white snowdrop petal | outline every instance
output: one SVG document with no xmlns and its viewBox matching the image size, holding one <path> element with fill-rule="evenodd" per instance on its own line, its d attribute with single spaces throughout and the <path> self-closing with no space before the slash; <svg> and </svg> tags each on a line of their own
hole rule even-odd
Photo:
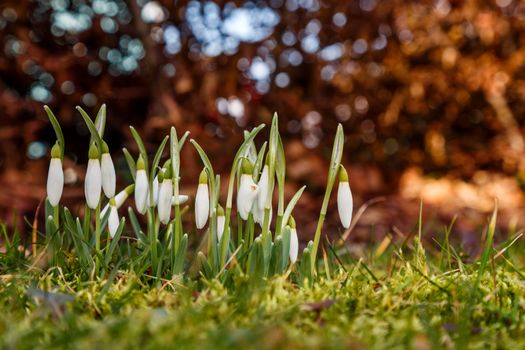
<svg viewBox="0 0 525 350">
<path fill-rule="evenodd" d="M 244 173 L 241 177 L 239 190 L 237 198 L 237 209 L 240 215 L 243 220 L 247 220 L 250 212 L 252 208 L 254 200 L 256 199 L 258 192 L 258 186 L 253 180 L 252 176 Z"/>
<path fill-rule="evenodd" d="M 202 229 L 206 224 L 208 219 L 209 213 L 209 200 L 208 185 L 204 183 L 198 185 L 195 202 L 195 220 L 197 229 Z"/>
<path fill-rule="evenodd" d="M 102 185 L 101 172 L 100 161 L 97 159 L 89 159 L 85 179 L 85 192 L 86 202 L 89 208 L 96 209 L 100 200 Z"/>
<path fill-rule="evenodd" d="M 222 216 L 217 216 L 217 239 L 219 243 L 221 239 L 224 232 L 225 220 L 225 216 L 221 215 Z"/>
<path fill-rule="evenodd" d="M 296 262 L 298 254 L 298 250 L 299 246 L 297 233 L 296 229 L 291 229 L 290 242 L 290 255 L 289 253 L 290 260 L 292 264 Z"/>
<path fill-rule="evenodd" d="M 173 184 L 171 180 L 172 179 L 168 179 L 163 181 L 160 187 L 158 197 L 158 208 L 159 220 L 164 224 L 168 223 L 170 219 L 173 195 Z"/>
<path fill-rule="evenodd" d="M 101 159 L 102 186 L 105 195 L 107 198 L 111 198 L 115 196 L 116 182 L 116 175 L 114 165 L 111 157 L 109 153 L 103 153 Z"/>
<path fill-rule="evenodd" d="M 187 195 L 178 195 L 178 199 L 174 199 L 176 198 L 173 196 L 172 203 L 174 205 L 179 204 L 179 205 L 183 204 L 187 202 L 189 198 Z"/>
<path fill-rule="evenodd" d="M 135 192 L 134 190 L 135 203 L 137 211 L 141 214 L 145 213 L 147 209 L 147 202 L 149 197 L 148 194 L 148 181 L 146 172 L 142 169 L 136 171 Z"/>
<path fill-rule="evenodd" d="M 114 206 L 110 206 L 110 212 L 108 220 L 108 228 L 112 239 L 114 237 L 116 233 L 119 226 L 119 220 L 117 208 Z"/>
<path fill-rule="evenodd" d="M 157 206 L 158 204 L 158 197 L 160 186 L 158 179 L 158 174 L 154 179 L 152 185 L 153 191 L 153 200 L 154 206 Z M 148 203 L 150 203 L 150 199 L 148 199 Z"/>
<path fill-rule="evenodd" d="M 343 227 L 348 229 L 351 223 L 353 207 L 353 200 L 351 190 L 348 182 L 340 182 L 338 187 L 337 198 L 337 203 L 339 216 Z"/>
<path fill-rule="evenodd" d="M 264 208 L 266 201 L 268 193 L 268 184 L 269 180 L 268 167 L 269 166 L 265 165 L 262 172 L 258 183 L 259 189 L 258 200 L 258 204 L 259 208 Z"/>
<path fill-rule="evenodd" d="M 128 197 L 130 195 L 127 193 L 128 192 L 124 190 L 120 192 L 114 197 L 116 206 L 118 208 L 120 208 Z"/>
<path fill-rule="evenodd" d="M 50 203 L 53 207 L 58 205 L 63 191 L 64 181 L 64 176 L 61 159 L 57 158 L 52 158 L 50 162 L 48 173 L 47 184 L 47 197 Z"/>
</svg>

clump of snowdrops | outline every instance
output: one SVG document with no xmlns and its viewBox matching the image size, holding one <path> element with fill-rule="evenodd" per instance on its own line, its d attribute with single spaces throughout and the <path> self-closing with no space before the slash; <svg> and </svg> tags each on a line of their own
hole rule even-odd
<svg viewBox="0 0 525 350">
<path fill-rule="evenodd" d="M 52 148 L 47 185 L 45 240 L 42 250 L 48 258 L 48 265 L 62 267 L 75 263 L 83 277 L 90 278 L 100 277 L 124 267 L 159 280 L 184 275 L 200 275 L 225 281 L 234 273 L 256 281 L 275 274 L 290 276 L 300 284 L 311 283 L 316 274 L 317 258 L 322 229 L 333 187 L 338 183 L 337 198 L 338 210 L 342 226 L 347 229 L 351 224 L 353 203 L 347 172 L 341 163 L 344 140 L 342 125 L 338 126 L 334 142 L 324 198 L 322 202 L 315 236 L 299 255 L 299 239 L 293 211 L 306 186 L 301 187 L 287 203 L 284 193 L 286 164 L 283 144 L 278 129 L 278 116 L 274 114 L 268 139 L 258 150 L 253 140 L 266 125 L 260 125 L 244 133 L 244 139 L 233 158 L 226 201 L 222 204 L 219 197 L 220 175 L 216 174 L 208 157 L 196 140 L 191 139 L 187 142 L 189 132 L 179 135 L 174 126 L 162 141 L 153 155 L 148 153 L 138 132 L 131 126 L 130 130 L 140 153 L 134 156 L 124 147 L 123 152 L 134 182 L 123 189 L 117 191 L 115 170 L 110 151 L 104 137 L 107 110 L 103 104 L 94 120 L 80 107 L 77 108 L 90 132 L 89 158 L 85 178 L 85 209 L 82 217 L 75 217 L 68 208 L 60 205 L 64 183 L 63 164 L 65 141 L 58 120 L 46 105 L 45 110 L 54 128 L 58 140 Z M 195 193 L 180 194 L 181 171 L 180 164 L 180 151 L 189 141 L 204 164 Z M 195 227 L 183 227 L 182 215 L 190 215 L 192 205 Z M 201 244 L 189 250 L 189 235 L 201 238 Z M 134 196 L 134 205 L 124 210 L 123 205 L 130 196 Z M 274 194 L 277 190 L 277 206 L 274 214 Z"/>
</svg>

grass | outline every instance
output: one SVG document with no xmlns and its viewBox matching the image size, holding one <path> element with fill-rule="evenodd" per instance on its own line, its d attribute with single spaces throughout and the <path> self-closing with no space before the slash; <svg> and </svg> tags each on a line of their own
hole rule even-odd
<svg viewBox="0 0 525 350">
<path fill-rule="evenodd" d="M 215 278 L 207 279 L 180 275 L 160 283 L 152 276 L 135 274 L 126 269 L 116 267 L 104 277 L 90 280 L 80 279 L 73 268 L 63 270 L 57 267 L 41 269 L 19 252 L 17 239 L 7 240 L 7 252 L 0 255 L 0 349 L 106 348 L 118 349 L 131 348 L 151 349 L 162 348 L 192 349 L 251 348 L 261 349 L 280 348 L 358 348 L 391 349 L 496 348 L 516 349 L 525 347 L 525 279 L 520 266 L 524 258 L 521 241 L 514 236 L 492 249 L 496 218 L 494 213 L 483 236 L 485 244 L 478 257 L 465 258 L 460 248 L 448 244 L 454 238 L 450 228 L 446 228 L 442 238 L 434 244 L 427 242 L 424 248 L 416 231 L 414 237 L 404 241 L 370 248 L 365 256 L 357 257 L 349 253 L 348 249 L 325 246 L 326 257 L 318 261 L 319 274 L 313 283 L 298 284 L 296 268 L 287 274 L 264 278 L 256 284 L 247 274 L 237 274 L 226 284 Z"/>
</svg>

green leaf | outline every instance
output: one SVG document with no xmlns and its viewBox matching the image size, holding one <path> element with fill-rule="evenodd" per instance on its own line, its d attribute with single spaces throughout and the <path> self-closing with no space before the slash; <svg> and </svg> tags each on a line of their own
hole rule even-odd
<svg viewBox="0 0 525 350">
<path fill-rule="evenodd" d="M 114 237 L 112 239 L 111 237 L 111 242 L 107 251 L 106 250 L 105 265 L 108 266 L 112 258 L 113 254 L 113 253 L 119 242 L 121 236 L 125 227 L 125 217 L 122 217 Z"/>
<path fill-rule="evenodd" d="M 130 173 L 132 177 L 133 181 L 135 181 L 136 171 L 136 164 L 134 159 L 126 148 L 123 148 L 122 150 L 128 166 Z"/>
<path fill-rule="evenodd" d="M 56 135 L 59 144 L 61 149 L 61 159 L 63 160 L 64 156 L 65 146 L 65 142 L 62 130 L 58 121 L 58 120 L 50 108 L 46 105 L 44 105 L 44 109 L 51 123 Z"/>
<path fill-rule="evenodd" d="M 281 272 L 281 273 L 285 271 L 287 267 L 289 259 L 290 246 L 291 230 L 289 226 L 286 226 L 283 230 L 281 235 L 282 239 L 282 260 L 281 258 L 282 265 L 280 266 Z"/>
<path fill-rule="evenodd" d="M 154 157 L 152 165 L 150 171 L 150 179 L 153 179 L 155 176 L 155 171 L 157 168 L 159 164 L 163 151 L 168 140 L 169 136 L 165 136 L 165 137 L 158 148 Z"/>
<path fill-rule="evenodd" d="M 101 155 L 102 153 L 102 145 L 103 143 L 98 131 L 95 125 L 87 113 L 79 106 L 75 107 L 79 112 L 84 120 L 85 123 L 89 130 L 91 134 L 92 140 L 94 140 Z"/>
<path fill-rule="evenodd" d="M 294 195 L 291 199 L 286 208 L 283 217 L 281 228 L 282 229 L 286 226 L 288 222 L 294 208 L 296 204 L 300 198 L 306 187 L 307 186 L 302 186 Z"/>
<path fill-rule="evenodd" d="M 267 145 L 267 141 L 265 141 L 261 147 L 257 156 L 256 160 L 254 164 L 254 170 L 253 175 L 254 181 L 258 181 L 259 179 L 260 174 L 264 165 L 264 161 L 265 153 Z"/>
<path fill-rule="evenodd" d="M 182 272 L 183 271 L 184 263 L 185 258 L 187 253 L 188 239 L 188 235 L 184 234 L 182 238 L 180 243 L 179 248 L 177 251 L 175 263 L 173 269 L 173 274 L 178 274 Z"/>
<path fill-rule="evenodd" d="M 182 149 L 184 145 L 186 140 L 190 133 L 189 131 L 186 131 L 183 135 L 179 140 L 179 151 L 182 150 Z"/>
<path fill-rule="evenodd" d="M 307 283 L 311 283 L 312 281 L 312 273 L 313 269 L 311 265 L 312 260 L 311 253 L 309 248 L 304 248 L 300 263 L 299 274 L 299 285 L 304 286 L 306 282 Z"/>
<path fill-rule="evenodd" d="M 106 121 L 106 106 L 104 103 L 100 108 L 95 119 L 95 125 L 101 139 L 103 139 L 105 129 Z"/>
<path fill-rule="evenodd" d="M 139 151 L 143 158 L 145 165 L 146 172 L 148 172 L 149 167 L 148 166 L 148 155 L 144 144 L 141 137 L 134 127 L 130 125 L 130 130 L 133 137 L 139 149 Z"/>
</svg>

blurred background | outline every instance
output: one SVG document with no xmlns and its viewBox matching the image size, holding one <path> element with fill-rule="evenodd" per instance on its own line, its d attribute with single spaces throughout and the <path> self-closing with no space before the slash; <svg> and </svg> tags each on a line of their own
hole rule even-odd
<svg viewBox="0 0 525 350">
<path fill-rule="evenodd" d="M 59 118 L 66 135 L 66 186 L 63 203 L 79 210 L 83 195 L 83 181 L 89 134 L 74 106 L 82 105 L 93 117 L 102 103 L 108 104 L 107 140 L 118 168 L 120 189 L 131 181 L 120 149 L 124 146 L 137 154 L 127 125 L 137 126 L 152 152 L 173 124 L 181 134 L 186 129 L 205 148 L 218 172 L 226 175 L 237 146 L 242 142 L 242 129 L 269 122 L 274 111 L 278 113 L 287 156 L 288 198 L 303 184 L 309 186 L 297 209 L 303 238 L 313 233 L 323 191 L 336 123 L 343 123 L 346 135 L 344 162 L 348 167 L 356 209 L 371 198 L 385 197 L 368 208 L 352 236 L 355 240 L 369 240 L 386 233 L 407 233 L 416 221 L 420 197 L 425 203 L 425 219 L 440 225 L 458 215 L 457 229 L 465 240 L 476 239 L 496 196 L 499 200 L 502 225 L 514 227 L 523 223 L 523 196 L 520 185 L 525 168 L 523 125 L 525 106 L 525 3 L 514 0 L 437 0 L 433 1 L 323 0 L 217 1 L 135 0 L 1 0 L 0 9 L 0 211 L 3 220 L 25 231 L 35 215 L 35 208 L 44 197 L 50 146 L 56 138 L 41 106 L 48 104 Z M 183 193 L 193 194 L 201 164 L 194 150 L 188 145 L 183 152 Z M 327 229 L 336 235 L 340 233 L 335 206 L 332 202 Z"/>
</svg>

